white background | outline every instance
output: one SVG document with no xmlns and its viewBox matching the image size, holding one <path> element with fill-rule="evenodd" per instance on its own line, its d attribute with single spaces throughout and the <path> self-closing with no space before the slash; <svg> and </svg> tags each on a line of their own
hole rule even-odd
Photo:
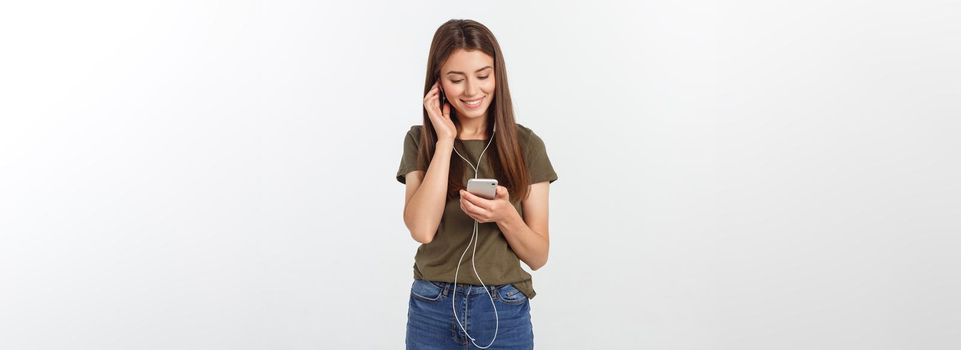
<svg viewBox="0 0 961 350">
<path fill-rule="evenodd" d="M 533 273 L 537 296 L 531 301 L 536 345 L 541 349 L 951 349 L 961 348 L 961 153 L 961 5 L 956 1 L 812 1 L 517 3 L 390 2 L 174 1 L 6 1 L 0 9 L 0 349 L 402 349 L 416 244 L 402 223 L 403 186 L 394 179 L 407 129 L 420 122 L 427 53 L 434 30 L 449 18 L 472 18 L 494 31 L 504 52 L 518 120 L 542 136 L 560 179 L 551 188 L 551 245 L 549 265 Z"/>
</svg>

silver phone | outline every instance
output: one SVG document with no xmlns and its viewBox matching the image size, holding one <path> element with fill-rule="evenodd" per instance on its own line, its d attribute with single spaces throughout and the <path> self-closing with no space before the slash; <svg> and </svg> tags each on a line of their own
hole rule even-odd
<svg viewBox="0 0 961 350">
<path fill-rule="evenodd" d="M 486 179 L 482 178 L 474 179 L 473 178 L 468 180 L 467 191 L 471 193 L 487 199 L 494 199 L 496 195 L 497 179 Z"/>
</svg>

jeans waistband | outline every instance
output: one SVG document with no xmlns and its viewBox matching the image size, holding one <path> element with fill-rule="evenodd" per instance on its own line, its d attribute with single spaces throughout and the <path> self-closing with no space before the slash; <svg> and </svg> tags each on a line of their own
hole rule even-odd
<svg viewBox="0 0 961 350">
<path fill-rule="evenodd" d="M 500 288 L 507 284 L 495 285 L 489 285 L 483 286 L 479 285 L 456 283 L 456 292 L 459 294 L 469 295 L 474 294 L 487 294 L 488 291 L 493 294 Z M 449 282 L 433 281 L 427 281 L 442 289 L 443 296 L 449 295 L 454 292 L 455 285 Z"/>
</svg>

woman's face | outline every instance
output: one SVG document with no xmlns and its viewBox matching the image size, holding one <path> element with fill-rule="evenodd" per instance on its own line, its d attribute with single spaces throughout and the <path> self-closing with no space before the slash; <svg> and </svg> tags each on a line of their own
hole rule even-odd
<svg viewBox="0 0 961 350">
<path fill-rule="evenodd" d="M 495 86 L 495 79 L 493 66 L 494 62 L 492 57 L 479 50 L 468 51 L 463 49 L 458 49 L 453 52 L 441 68 L 441 84 L 447 99 L 457 113 L 458 117 L 471 119 L 484 117 L 488 108 L 493 99 Z"/>
</svg>

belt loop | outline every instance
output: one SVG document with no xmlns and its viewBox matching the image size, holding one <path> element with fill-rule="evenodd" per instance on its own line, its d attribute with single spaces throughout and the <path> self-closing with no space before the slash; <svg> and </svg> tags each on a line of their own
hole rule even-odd
<svg viewBox="0 0 961 350">
<path fill-rule="evenodd" d="M 448 296 L 448 290 L 450 286 L 450 284 L 445 282 L 443 292 L 444 296 Z"/>
</svg>

